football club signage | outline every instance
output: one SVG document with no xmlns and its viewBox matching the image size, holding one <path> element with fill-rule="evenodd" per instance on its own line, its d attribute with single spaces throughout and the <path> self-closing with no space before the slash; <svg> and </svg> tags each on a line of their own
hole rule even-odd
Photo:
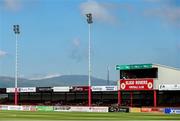
<svg viewBox="0 0 180 121">
<path fill-rule="evenodd" d="M 123 90 L 152 90 L 153 88 L 153 79 L 123 79 L 121 80 L 120 81 L 120 89 Z"/>
</svg>

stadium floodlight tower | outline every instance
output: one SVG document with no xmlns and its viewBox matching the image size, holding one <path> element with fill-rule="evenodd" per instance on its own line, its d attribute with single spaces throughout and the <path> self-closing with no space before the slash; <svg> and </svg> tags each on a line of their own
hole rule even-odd
<svg viewBox="0 0 180 121">
<path fill-rule="evenodd" d="M 87 22 L 89 26 L 89 40 L 88 44 L 89 42 L 88 46 L 89 44 L 88 49 L 88 61 L 89 63 L 88 62 L 89 68 L 88 74 L 89 72 L 88 77 L 89 77 L 88 80 L 88 106 L 91 106 L 91 24 L 93 23 L 92 19 L 92 15 L 93 14 L 90 13 L 86 14 L 87 20 Z"/>
<path fill-rule="evenodd" d="M 16 53 L 15 66 L 15 90 L 14 103 L 16 106 L 18 103 L 18 90 L 17 86 L 18 76 L 18 36 L 20 33 L 20 29 L 19 25 L 13 25 L 13 30 L 16 36 Z"/>
</svg>

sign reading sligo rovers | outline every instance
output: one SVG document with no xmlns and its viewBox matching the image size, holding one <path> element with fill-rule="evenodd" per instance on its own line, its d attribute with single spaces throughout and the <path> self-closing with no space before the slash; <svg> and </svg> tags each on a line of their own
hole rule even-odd
<svg viewBox="0 0 180 121">
<path fill-rule="evenodd" d="M 120 89 L 123 90 L 152 90 L 153 88 L 153 79 L 123 79 L 121 80 L 120 81 Z"/>
</svg>

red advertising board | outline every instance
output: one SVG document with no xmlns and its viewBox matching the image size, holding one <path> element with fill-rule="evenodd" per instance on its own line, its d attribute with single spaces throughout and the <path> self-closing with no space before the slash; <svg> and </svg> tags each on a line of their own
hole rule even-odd
<svg viewBox="0 0 180 121">
<path fill-rule="evenodd" d="M 120 89 L 123 90 L 152 90 L 153 88 L 153 79 L 123 79 L 121 80 L 120 81 Z"/>
</svg>

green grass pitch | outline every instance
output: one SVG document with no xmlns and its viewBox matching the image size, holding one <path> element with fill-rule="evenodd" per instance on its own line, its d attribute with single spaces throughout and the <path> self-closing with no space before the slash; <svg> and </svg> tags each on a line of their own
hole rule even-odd
<svg viewBox="0 0 180 121">
<path fill-rule="evenodd" d="M 151 113 L 94 113 L 76 112 L 32 112 L 14 111 L 0 111 L 0 121 L 9 121 L 13 120 L 16 121 L 23 121 L 34 120 L 39 121 L 44 120 L 48 121 L 57 120 L 65 120 L 70 121 L 75 120 L 79 121 L 78 120 L 84 121 L 82 120 L 104 120 L 102 121 L 110 120 L 108 121 L 117 120 L 155 120 L 163 120 L 161 121 L 168 120 L 178 120 L 180 121 L 180 115 L 170 115 Z"/>
</svg>

